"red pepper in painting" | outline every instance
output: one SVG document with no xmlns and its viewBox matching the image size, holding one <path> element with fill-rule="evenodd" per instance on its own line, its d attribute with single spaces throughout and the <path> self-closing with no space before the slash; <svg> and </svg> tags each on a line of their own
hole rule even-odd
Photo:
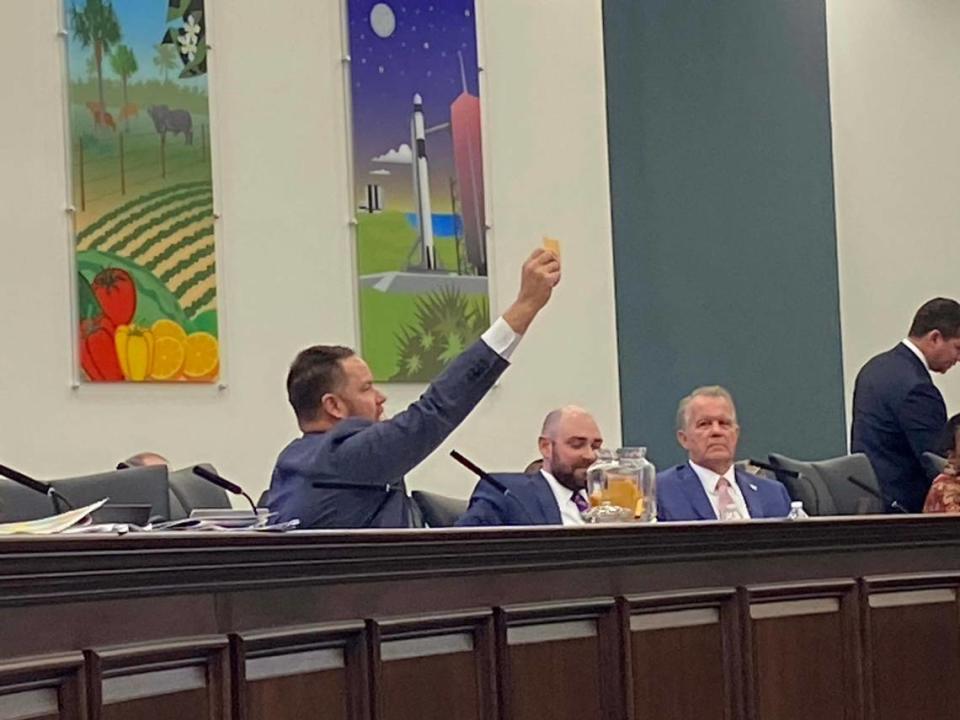
<svg viewBox="0 0 960 720">
<path fill-rule="evenodd" d="M 105 268 L 93 279 L 92 288 L 95 296 L 104 313 L 114 326 L 129 324 L 132 320 L 136 309 L 136 291 L 133 279 L 127 271 L 117 268 Z"/>
<path fill-rule="evenodd" d="M 91 381 L 122 381 L 124 377 L 116 352 L 114 337 L 115 329 L 110 319 L 104 316 L 80 321 L 80 359 L 82 368 Z"/>
</svg>

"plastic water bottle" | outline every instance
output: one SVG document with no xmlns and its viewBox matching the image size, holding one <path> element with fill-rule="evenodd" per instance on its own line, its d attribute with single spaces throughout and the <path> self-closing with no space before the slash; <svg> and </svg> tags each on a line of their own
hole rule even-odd
<svg viewBox="0 0 960 720">
<path fill-rule="evenodd" d="M 805 519 L 809 517 L 807 513 L 804 510 L 802 501 L 792 501 L 790 507 L 790 511 L 787 517 L 790 520 L 794 520 Z"/>
</svg>

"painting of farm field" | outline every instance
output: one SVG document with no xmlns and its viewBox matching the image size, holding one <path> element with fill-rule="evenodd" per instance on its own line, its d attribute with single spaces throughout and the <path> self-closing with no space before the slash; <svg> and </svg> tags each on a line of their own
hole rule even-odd
<svg viewBox="0 0 960 720">
<path fill-rule="evenodd" d="M 79 320 L 78 333 L 79 365 L 83 382 L 213 382 L 218 379 L 220 363 L 218 336 L 214 222 L 207 81 L 206 19 L 203 0 L 64 0 L 68 45 L 69 122 Z"/>
<path fill-rule="evenodd" d="M 357 243 L 359 301 L 362 351 L 377 381 L 428 382 L 484 331 L 489 323 L 485 210 L 475 0 L 345 0 L 348 16 Z"/>
</svg>

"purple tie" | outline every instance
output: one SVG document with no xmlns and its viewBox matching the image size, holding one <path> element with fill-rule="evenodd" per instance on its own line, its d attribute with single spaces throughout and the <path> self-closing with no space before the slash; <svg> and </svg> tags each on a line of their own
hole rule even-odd
<svg viewBox="0 0 960 720">
<path fill-rule="evenodd" d="M 574 491 L 571 498 L 581 514 L 586 512 L 589 508 L 589 504 L 588 502 L 579 491 Z"/>
</svg>

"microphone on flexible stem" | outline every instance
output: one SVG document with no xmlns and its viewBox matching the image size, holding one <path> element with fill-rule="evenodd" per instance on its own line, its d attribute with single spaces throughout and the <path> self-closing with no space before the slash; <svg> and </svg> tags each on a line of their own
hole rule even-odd
<svg viewBox="0 0 960 720">
<path fill-rule="evenodd" d="M 853 484 L 897 511 L 906 514 L 910 514 L 910 511 L 900 504 L 897 500 L 893 499 L 871 487 L 862 481 L 852 476 L 847 476 L 847 481 Z"/>
<path fill-rule="evenodd" d="M 71 511 L 75 507 L 61 494 L 50 485 L 30 477 L 20 472 L 6 466 L 0 465 L 0 475 L 29 489 L 41 494 L 48 496 L 51 500 L 56 512 L 62 512 L 61 504 Z"/>
<path fill-rule="evenodd" d="M 534 521 L 525 507 L 513 493 L 505 485 L 461 454 L 455 450 L 451 450 L 450 454 L 456 461 L 475 474 L 482 480 L 487 482 L 501 493 L 505 498 L 512 499 L 517 506 L 531 525 L 539 524 Z"/>
<path fill-rule="evenodd" d="M 232 494 L 237 495 L 242 495 L 249 502 L 255 517 L 258 515 L 256 505 L 252 499 L 241 487 L 218 474 L 202 466 L 198 465 L 192 468 L 192 472 L 196 475 Z"/>
</svg>

